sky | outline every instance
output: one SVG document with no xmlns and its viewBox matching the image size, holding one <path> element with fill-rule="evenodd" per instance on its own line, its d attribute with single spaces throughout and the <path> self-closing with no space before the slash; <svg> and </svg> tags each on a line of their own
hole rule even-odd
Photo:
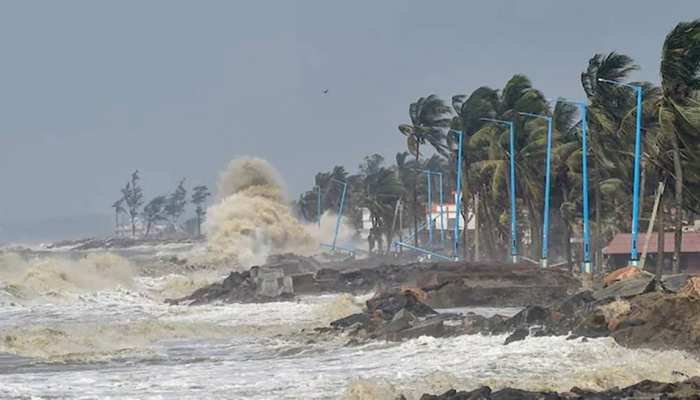
<svg viewBox="0 0 700 400">
<path fill-rule="evenodd" d="M 396 126 L 408 120 L 408 105 L 419 97 L 434 93 L 448 101 L 454 94 L 466 94 L 483 85 L 499 88 L 515 73 L 525 73 L 547 97 L 584 97 L 579 78 L 591 55 L 613 51 L 629 54 L 642 68 L 632 79 L 658 82 L 659 59 L 664 36 L 679 22 L 700 17 L 700 0 L 563 1 L 559 0 L 506 1 L 311 0 L 199 1 L 154 0 L 146 1 L 46 1 L 2 1 L 0 14 L 0 221 L 37 220 L 112 213 L 110 206 L 133 170 L 139 169 L 147 198 L 171 191 L 183 176 L 189 186 L 204 184 L 214 187 L 219 172 L 235 157 L 247 155 L 268 159 L 284 176 L 291 199 L 312 186 L 315 173 L 341 164 L 354 171 L 366 154 L 381 153 L 390 161 L 406 144 Z"/>
</svg>

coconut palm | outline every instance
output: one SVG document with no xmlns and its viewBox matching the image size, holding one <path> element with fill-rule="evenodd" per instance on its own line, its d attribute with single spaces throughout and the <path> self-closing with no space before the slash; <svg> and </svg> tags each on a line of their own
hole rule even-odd
<svg viewBox="0 0 700 400">
<path fill-rule="evenodd" d="M 680 23 L 667 35 L 663 45 L 660 70 L 662 82 L 662 95 L 659 107 L 659 122 L 662 133 L 671 145 L 675 199 L 675 213 L 676 217 L 674 245 L 673 271 L 678 272 L 680 264 L 680 257 L 682 238 L 682 216 L 684 189 L 684 181 L 697 181 L 698 152 L 700 148 L 697 141 L 700 130 L 700 102 L 697 97 L 700 90 L 700 20 Z"/>
<path fill-rule="evenodd" d="M 421 145 L 429 144 L 437 151 L 441 154 L 447 155 L 447 147 L 445 137 L 445 130 L 450 124 L 450 108 L 437 96 L 433 94 L 420 98 L 409 106 L 409 115 L 411 120 L 411 124 L 403 124 L 399 125 L 399 131 L 407 137 L 407 147 L 410 152 L 415 158 L 417 164 L 421 155 L 420 150 Z M 414 185 L 413 194 L 413 201 L 414 211 L 413 215 L 414 223 L 414 233 L 418 228 L 417 188 Z M 416 234 L 414 238 L 414 244 L 418 246 L 418 235 Z"/>
</svg>

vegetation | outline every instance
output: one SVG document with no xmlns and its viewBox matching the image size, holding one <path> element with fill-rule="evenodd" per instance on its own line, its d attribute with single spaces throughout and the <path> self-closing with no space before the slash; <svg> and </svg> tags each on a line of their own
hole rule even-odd
<svg viewBox="0 0 700 400">
<path fill-rule="evenodd" d="M 429 168 L 443 173 L 447 184 L 454 185 L 457 147 L 455 131 L 463 132 L 462 197 L 465 218 L 476 217 L 475 238 L 469 238 L 465 228 L 463 251 L 468 258 L 474 258 L 477 252 L 483 257 L 502 260 L 510 241 L 508 195 L 510 188 L 508 164 L 511 157 L 515 159 L 517 181 L 516 186 L 520 244 L 534 256 L 540 248 L 547 124 L 545 120 L 520 116 L 520 112 L 542 114 L 552 118 L 554 131 L 550 228 L 550 254 L 573 263 L 575 249 L 571 245 L 572 237 L 581 237 L 581 121 L 577 106 L 567 103 L 547 100 L 544 94 L 534 87 L 526 75 L 516 73 L 501 89 L 481 87 L 468 94 L 455 94 L 451 100 L 451 108 L 435 94 L 422 97 L 409 105 L 410 123 L 398 125 L 399 131 L 406 136 L 408 152 L 397 153 L 395 165 L 386 166 L 380 155 L 367 156 L 358 173 L 352 176 L 340 165 L 330 172 L 316 174 L 315 189 L 302 194 L 298 202 L 301 215 L 310 221 L 316 219 L 316 200 L 319 190 L 322 196 L 322 211 L 336 209 L 340 189 L 331 178 L 349 182 L 348 213 L 356 223 L 359 207 L 370 209 L 373 233 L 381 235 L 388 246 L 401 231 L 397 229 L 395 214 L 413 216 L 413 232 L 419 230 L 418 220 L 423 218 L 426 202 L 422 171 Z M 667 36 L 661 54 L 661 87 L 648 82 L 630 82 L 643 88 L 643 150 L 641 166 L 642 230 L 646 224 L 658 183 L 666 181 L 669 195 L 662 198 L 658 220 L 663 231 L 665 221 L 672 220 L 675 234 L 673 270 L 678 271 L 683 223 L 697 211 L 700 174 L 700 20 L 678 24 Z M 594 254 L 600 259 L 602 248 L 617 232 L 630 232 L 636 107 L 636 92 L 629 87 L 602 82 L 598 79 L 628 83 L 632 73 L 640 68 L 630 56 L 613 52 L 593 55 L 582 69 L 581 82 L 588 101 L 589 151 L 589 177 Z M 510 155 L 508 127 L 485 121 L 482 117 L 514 121 L 516 133 L 515 153 Z M 412 200 L 397 207 L 397 201 L 408 197 Z M 444 193 L 451 193 L 454 186 L 448 186 Z"/>
<path fill-rule="evenodd" d="M 181 217 L 186 213 L 186 208 L 188 203 L 185 185 L 185 179 L 180 180 L 171 194 L 154 196 L 142 209 L 144 202 L 143 190 L 139 184 L 140 178 L 138 169 L 132 174 L 130 179 L 121 190 L 121 197 L 111 205 L 115 212 L 115 233 L 120 234 L 120 216 L 125 215 L 129 216 L 130 231 L 133 238 L 137 237 L 137 232 L 147 239 L 155 226 L 159 226 L 158 233 L 162 235 L 167 234 L 171 235 L 176 234 L 181 236 L 185 231 L 197 236 L 201 236 L 201 221 L 206 214 L 205 205 L 206 201 L 210 194 L 207 187 L 202 185 L 194 187 L 190 202 L 195 206 L 193 224 L 188 219 L 183 226 L 180 222 Z"/>
</svg>

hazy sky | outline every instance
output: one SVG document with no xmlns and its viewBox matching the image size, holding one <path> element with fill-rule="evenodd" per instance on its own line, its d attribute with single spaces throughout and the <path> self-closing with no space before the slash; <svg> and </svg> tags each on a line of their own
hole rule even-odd
<svg viewBox="0 0 700 400">
<path fill-rule="evenodd" d="M 446 99 L 484 85 L 501 87 L 513 73 L 526 73 L 547 96 L 582 97 L 579 75 L 593 53 L 615 50 L 631 55 L 643 68 L 635 78 L 658 82 L 658 65 L 663 37 L 677 22 L 700 17 L 700 1 L 465 1 L 329 1 L 3 1 L 0 10 L 0 220 L 38 218 L 112 212 L 109 207 L 133 169 L 140 169 L 147 197 L 169 191 L 182 176 L 191 184 L 214 184 L 218 172 L 235 156 L 254 155 L 269 159 L 282 173 L 293 196 L 311 186 L 314 173 L 340 163 L 354 170 L 364 155 L 378 151 L 390 159 L 406 145 L 396 126 L 407 120 L 408 103 L 420 96 L 435 92 Z"/>
</svg>

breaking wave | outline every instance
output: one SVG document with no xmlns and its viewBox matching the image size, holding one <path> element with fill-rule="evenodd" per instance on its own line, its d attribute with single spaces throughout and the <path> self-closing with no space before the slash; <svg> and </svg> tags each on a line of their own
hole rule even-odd
<svg viewBox="0 0 700 400">
<path fill-rule="evenodd" d="M 300 254 L 309 254 L 318 250 L 319 243 L 295 217 L 285 196 L 280 176 L 267 161 L 257 158 L 240 158 L 232 161 L 220 177 L 218 185 L 217 202 L 208 209 L 205 225 L 208 241 L 209 256 L 216 260 L 231 261 L 242 267 L 264 263 L 268 255 L 275 253 L 294 252 Z"/>
<path fill-rule="evenodd" d="M 92 253 L 75 260 L 58 256 L 26 258 L 14 253 L 0 253 L 0 284 L 4 291 L 20 299 L 30 299 L 39 296 L 58 296 L 69 293 L 80 293 L 124 287 L 128 288 L 133 286 L 134 269 L 130 262 L 119 256 L 107 253 Z"/>
</svg>

